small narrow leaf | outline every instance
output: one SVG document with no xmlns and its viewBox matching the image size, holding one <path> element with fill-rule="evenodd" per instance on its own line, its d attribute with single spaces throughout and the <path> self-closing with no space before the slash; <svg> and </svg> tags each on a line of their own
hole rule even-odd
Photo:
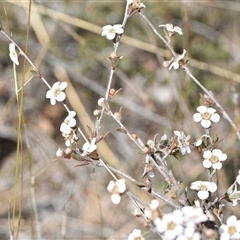
<svg viewBox="0 0 240 240">
<path fill-rule="evenodd" d="M 41 76 L 40 72 L 33 69 L 29 71 L 33 74 L 33 75 L 37 77 L 41 77 Z"/>
<path fill-rule="evenodd" d="M 126 130 L 120 127 L 115 129 L 117 130 L 116 131 L 126 134 L 127 133 Z"/>
</svg>

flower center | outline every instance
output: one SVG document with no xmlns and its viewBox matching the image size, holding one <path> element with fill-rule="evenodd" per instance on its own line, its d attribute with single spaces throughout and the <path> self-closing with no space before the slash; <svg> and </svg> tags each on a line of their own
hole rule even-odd
<svg viewBox="0 0 240 240">
<path fill-rule="evenodd" d="M 212 155 L 210 160 L 212 163 L 216 163 L 219 162 L 219 158 L 217 156 L 213 155 Z"/>
<path fill-rule="evenodd" d="M 211 117 L 213 115 L 208 112 L 206 112 L 202 114 L 202 118 L 206 120 L 209 120 Z"/>
<path fill-rule="evenodd" d="M 118 187 L 119 186 L 115 185 L 112 190 L 112 193 L 118 194 L 119 192 Z"/>
<path fill-rule="evenodd" d="M 174 229 L 176 225 L 172 222 L 171 221 L 168 225 L 168 229 L 167 227 L 168 230 L 173 230 Z"/>
<path fill-rule="evenodd" d="M 64 122 L 65 122 L 66 125 L 69 125 L 71 119 L 70 118 L 66 118 Z"/>
<path fill-rule="evenodd" d="M 235 226 L 230 226 L 228 230 L 229 235 L 232 236 L 235 232 L 236 234 L 236 230 Z"/>
<path fill-rule="evenodd" d="M 208 191 L 208 187 L 205 185 L 201 185 L 200 188 L 201 191 Z"/>
<path fill-rule="evenodd" d="M 54 94 L 54 97 L 56 97 L 63 91 L 59 88 L 53 90 Z"/>
<path fill-rule="evenodd" d="M 109 31 L 109 33 L 116 33 L 115 29 L 113 28 L 112 27 Z"/>
</svg>

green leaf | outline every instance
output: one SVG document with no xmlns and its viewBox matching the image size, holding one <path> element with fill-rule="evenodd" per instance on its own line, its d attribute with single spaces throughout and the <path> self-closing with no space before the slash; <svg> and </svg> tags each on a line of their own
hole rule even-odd
<svg viewBox="0 0 240 240">
<path fill-rule="evenodd" d="M 41 77 L 41 76 L 40 72 L 34 69 L 30 70 L 30 71 L 33 75 L 37 77 Z"/>
<path fill-rule="evenodd" d="M 229 198 L 232 200 L 233 199 L 240 199 L 240 191 L 238 191 L 230 195 L 229 194 Z"/>
</svg>

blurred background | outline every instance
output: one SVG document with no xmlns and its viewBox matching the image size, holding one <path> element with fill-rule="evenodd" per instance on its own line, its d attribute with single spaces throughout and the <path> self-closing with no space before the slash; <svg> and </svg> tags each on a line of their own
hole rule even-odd
<svg viewBox="0 0 240 240">
<path fill-rule="evenodd" d="M 15 225 L 17 227 L 19 212 L 22 213 L 19 231 L 19 239 L 125 239 L 134 228 L 144 229 L 142 219 L 136 219 L 132 214 L 134 207 L 129 198 L 124 195 L 119 205 L 112 204 L 106 188 L 111 178 L 104 168 L 96 168 L 89 166 L 74 168 L 78 163 L 70 160 L 61 160 L 54 162 L 57 149 L 65 144 L 59 130 L 61 124 L 67 115 L 61 103 L 51 106 L 45 96 L 48 89 L 40 79 L 31 75 L 29 64 L 24 74 L 23 57 L 19 57 L 20 65 L 17 70 L 19 80 L 25 82 L 23 107 L 26 126 L 23 136 L 22 156 L 23 162 L 19 164 L 20 177 L 17 185 L 15 180 L 18 119 L 19 110 L 16 98 L 12 63 L 9 57 L 8 40 L 0 33 L 0 207 L 0 239 L 9 239 L 9 214 L 12 218 L 12 207 L 16 201 Z M 31 6 L 30 31 L 28 45 L 28 56 L 40 70 L 51 86 L 55 81 L 67 81 L 69 85 L 67 90 L 68 104 L 72 110 L 77 112 L 79 124 L 86 133 L 86 124 L 94 129 L 96 119 L 93 115 L 93 111 L 98 108 L 97 100 L 105 95 L 110 68 L 107 58 L 113 50 L 112 42 L 101 36 L 101 30 L 104 25 L 122 23 L 126 1 L 34 1 Z M 171 54 L 139 15 L 135 14 L 128 20 L 118 52 L 119 56 L 125 56 L 118 65 L 112 87 L 116 89 L 124 88 L 110 103 L 113 112 L 118 111 L 122 105 L 122 121 L 129 131 L 138 135 L 144 143 L 153 138 L 158 133 L 160 138 L 164 133 L 171 139 L 174 130 L 184 130 L 186 135 L 190 134 L 192 142 L 205 133 L 199 124 L 194 122 L 192 116 L 199 105 L 199 93 L 204 93 L 181 69 L 169 71 L 162 66 L 163 61 L 170 60 Z M 193 74 L 215 97 L 238 126 L 240 119 L 239 106 L 240 74 L 240 3 L 236 1 L 221 2 L 212 0 L 195 2 L 173 1 L 143 1 L 147 8 L 142 11 L 155 27 L 162 24 L 171 23 L 182 28 L 184 36 L 176 35 L 172 38 L 172 44 L 176 52 L 180 54 L 186 49 L 185 59 L 189 59 L 188 66 Z M 101 128 L 101 134 L 111 131 L 104 140 L 98 144 L 99 152 L 105 161 L 140 181 L 144 167 L 145 157 L 136 153 L 136 146 L 123 134 L 116 131 L 117 125 L 111 117 L 105 116 Z M 225 119 L 221 118 L 220 122 L 212 125 L 211 134 L 223 140 L 216 146 L 227 154 L 228 158 L 214 180 L 218 181 L 219 185 L 218 193 L 220 197 L 234 181 L 240 167 L 240 144 L 233 129 Z M 0 19 L 4 30 L 25 50 L 27 32 L 29 4 L 24 1 L 5 1 L 0 7 Z M 182 190 L 194 180 L 207 180 L 207 175 L 202 166 L 202 156 L 196 149 L 190 154 L 179 158 L 169 157 L 168 162 L 178 180 L 182 182 Z M 127 182 L 128 187 L 138 196 L 149 204 L 151 197 Z M 239 206 L 233 208 L 231 203 L 223 202 L 227 205 L 224 209 L 225 219 L 234 212 L 240 218 Z M 161 192 L 163 188 L 163 179 L 156 173 L 152 180 L 155 187 Z M 166 212 L 172 210 L 161 202 L 161 209 Z M 35 186 L 31 185 L 31 173 L 35 178 Z M 147 239 L 156 239 L 156 235 L 152 234 Z M 30 150 L 28 153 L 26 138 L 29 142 Z M 85 140 L 80 139 L 79 144 L 81 147 Z M 18 191 L 14 198 L 14 185 Z M 37 221 L 33 222 L 33 210 Z M 158 30 L 163 34 L 163 29 Z"/>
</svg>

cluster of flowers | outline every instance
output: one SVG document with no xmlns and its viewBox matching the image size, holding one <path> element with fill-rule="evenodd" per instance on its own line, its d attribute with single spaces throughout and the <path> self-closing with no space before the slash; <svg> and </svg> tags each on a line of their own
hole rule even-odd
<svg viewBox="0 0 240 240">
<path fill-rule="evenodd" d="M 158 233 L 160 233 L 163 239 L 172 240 L 198 240 L 203 239 L 199 231 L 204 224 L 208 219 L 207 215 L 203 212 L 202 208 L 189 206 L 185 206 L 180 210 L 175 210 L 171 213 L 166 214 L 159 218 L 159 213 L 157 209 L 158 205 L 157 200 L 152 200 L 150 206 L 151 210 L 145 211 L 145 213 L 153 223 Z M 236 216 L 232 215 L 227 219 L 226 224 L 222 224 L 219 229 L 220 240 L 235 240 L 240 239 L 240 220 L 237 220 Z M 132 233 L 129 233 L 128 240 L 145 240 L 140 229 L 134 229 Z"/>
<path fill-rule="evenodd" d="M 158 209 L 159 202 L 155 199 L 151 201 L 150 210 L 145 210 L 145 214 L 151 223 L 152 222 L 154 227 L 158 233 L 160 233 L 163 239 L 174 240 L 181 240 L 190 239 L 199 240 L 201 236 L 198 230 L 200 224 L 207 221 L 208 217 L 203 212 L 202 208 L 197 208 L 189 206 L 186 206 L 181 209 L 174 210 L 172 213 L 164 214 L 162 217 Z M 129 240 L 134 239 L 144 239 L 141 234 L 140 230 L 135 229 L 128 237 Z"/>
</svg>

